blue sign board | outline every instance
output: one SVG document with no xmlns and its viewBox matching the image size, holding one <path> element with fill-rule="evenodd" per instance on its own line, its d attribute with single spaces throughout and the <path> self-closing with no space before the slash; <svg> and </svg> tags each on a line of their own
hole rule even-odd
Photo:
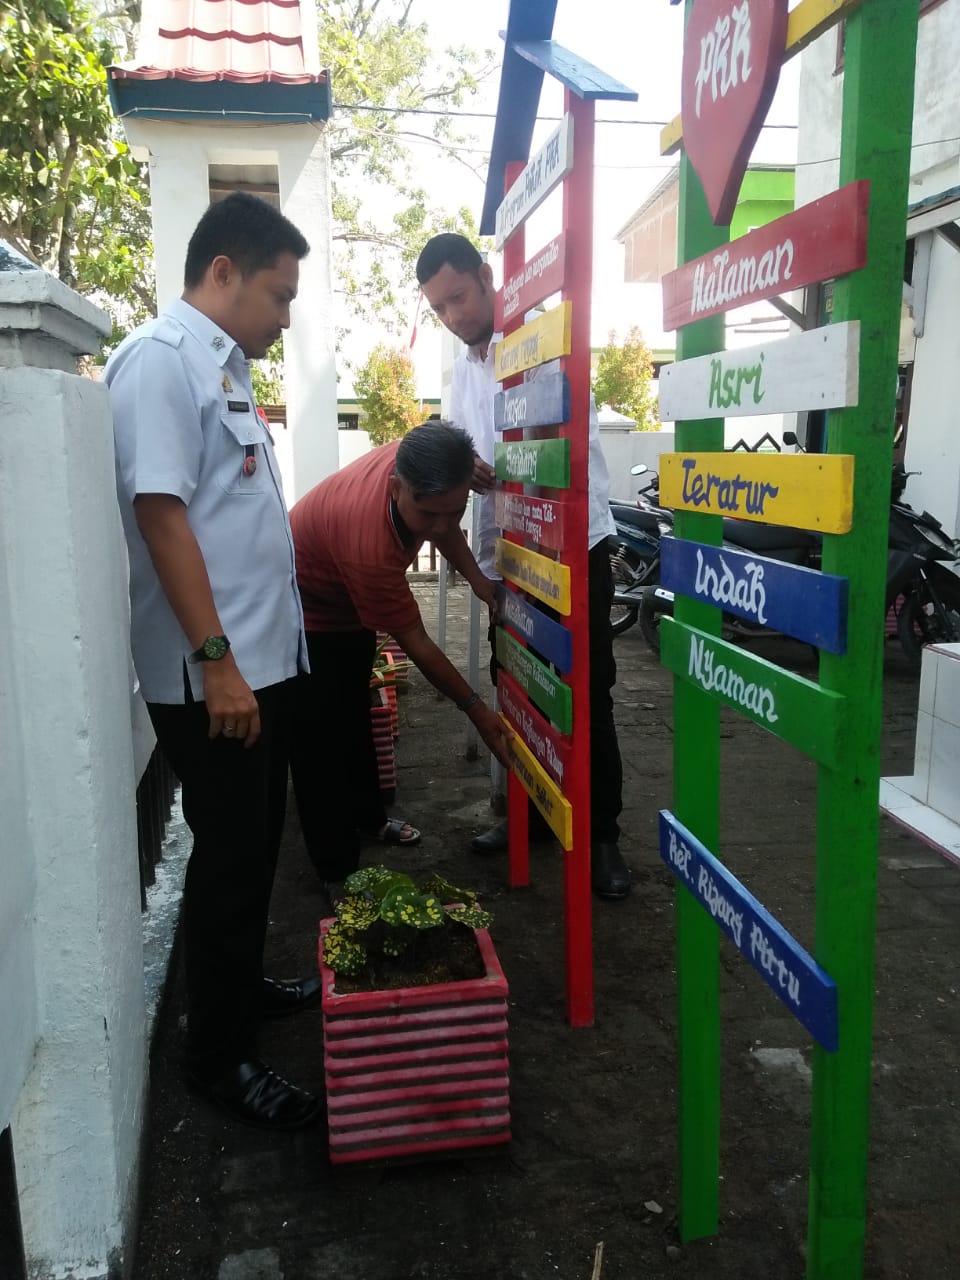
<svg viewBox="0 0 960 1280">
<path fill-rule="evenodd" d="M 668 589 L 722 609 L 764 627 L 768 627 L 835 654 L 846 653 L 848 589 L 848 579 L 760 555 L 665 536 L 661 540 L 661 584 Z"/>
<path fill-rule="evenodd" d="M 671 871 L 708 912 L 783 1003 L 828 1052 L 838 1050 L 837 986 L 821 967 L 720 862 L 667 810 L 660 810 L 660 856 Z"/>
<path fill-rule="evenodd" d="M 555 372 L 498 393 L 494 397 L 494 427 L 498 431 L 530 427 L 564 424 L 569 418 L 569 387 L 566 373 Z"/>
<path fill-rule="evenodd" d="M 538 655 L 564 673 L 569 673 L 572 663 L 572 647 L 571 632 L 563 625 L 554 621 L 516 592 L 512 591 L 501 582 L 497 588 L 497 599 L 500 622 L 506 625 Z"/>
</svg>

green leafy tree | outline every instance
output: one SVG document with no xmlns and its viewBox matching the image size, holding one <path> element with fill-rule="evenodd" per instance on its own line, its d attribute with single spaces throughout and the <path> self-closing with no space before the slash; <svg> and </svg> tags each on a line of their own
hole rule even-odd
<svg viewBox="0 0 960 1280">
<path fill-rule="evenodd" d="M 80 0 L 0 0 L 0 232 L 22 251 L 77 290 L 99 294 L 120 304 L 120 321 L 128 323 L 152 313 L 153 283 L 146 179 L 133 159 L 110 110 L 104 66 L 113 60 L 113 49 L 97 32 L 96 19 Z"/>
<path fill-rule="evenodd" d="M 493 52 L 478 55 L 465 47 L 447 49 L 438 62 L 432 56 L 427 26 L 414 20 L 415 0 L 318 0 L 318 22 L 321 64 L 330 68 L 335 111 L 329 124 L 332 174 L 333 235 L 338 281 L 353 314 L 365 320 L 375 316 L 397 333 L 409 322 L 416 294 L 412 268 L 424 241 L 436 231 L 457 230 L 476 239 L 476 225 L 468 208 L 446 209 L 411 179 L 411 149 L 428 147 L 478 175 L 478 191 L 486 159 L 455 126 L 454 112 L 468 100 L 497 63 Z"/>
<path fill-rule="evenodd" d="M 617 344 L 615 331 L 610 331 L 608 343 L 600 352 L 592 384 L 592 388 L 597 404 L 607 404 L 617 411 L 634 419 L 639 430 L 655 430 L 659 426 L 656 401 L 651 386 L 654 371 L 651 353 L 644 342 L 639 328 L 633 326 L 622 346 Z"/>
<path fill-rule="evenodd" d="M 408 352 L 379 344 L 356 373 L 354 383 L 357 400 L 364 413 L 363 429 L 367 430 L 374 445 L 380 445 L 399 438 L 422 421 L 422 406 L 417 398 L 413 366 Z"/>
</svg>

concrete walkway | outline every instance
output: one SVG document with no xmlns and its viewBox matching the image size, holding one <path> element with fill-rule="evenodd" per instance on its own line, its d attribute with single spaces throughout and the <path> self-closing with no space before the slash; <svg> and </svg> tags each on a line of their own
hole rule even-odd
<svg viewBox="0 0 960 1280">
<path fill-rule="evenodd" d="M 492 933 L 511 985 L 511 1075 L 514 1139 L 500 1158 L 410 1165 L 381 1171 L 334 1173 L 326 1158 L 323 1129 L 292 1136 L 269 1135 L 229 1124 L 181 1091 L 182 986 L 174 974 L 154 1053 L 152 1129 L 136 1280 L 409 1280 L 642 1280 L 662 1276 L 739 1280 L 755 1274 L 784 1280 L 804 1274 L 812 1042 L 731 946 L 722 943 L 723 1083 L 722 1221 L 719 1237 L 680 1247 L 677 1235 L 674 883 L 656 853 L 656 811 L 672 801 L 672 684 L 634 629 L 618 640 L 617 711 L 625 769 L 624 851 L 635 872 L 635 891 L 624 904 L 594 904 L 596 1019 L 593 1029 L 571 1031 L 565 1023 L 560 852 L 535 849 L 531 888 L 507 892 L 503 861 L 471 855 L 468 839 L 489 823 L 487 764 L 463 759 L 465 721 L 415 675 L 401 704 L 400 781 L 395 811 L 425 831 L 422 846 L 384 859 L 372 848 L 367 858 L 476 887 L 495 917 Z M 957 1276 L 955 1235 L 960 1218 L 960 996 L 960 871 L 884 818 L 881 828 L 867 1275 L 872 1280 L 938 1280 Z M 816 770 L 796 752 L 733 714 L 723 716 L 722 850 L 735 873 L 805 945 L 812 946 Z M 273 908 L 267 959 L 271 973 L 291 977 L 315 964 L 317 918 L 325 907 L 291 816 Z M 887 661 L 882 758 L 884 774 L 911 773 L 918 680 L 892 648 Z M 323 1089 L 320 1012 L 312 1011 L 265 1029 L 264 1057 L 299 1083 Z M 816 678 L 812 655 L 796 644 L 767 641 L 758 653 Z M 462 663 L 466 600 L 461 587 L 451 596 L 451 654 Z M 428 627 L 436 616 L 436 586 L 418 585 Z"/>
</svg>

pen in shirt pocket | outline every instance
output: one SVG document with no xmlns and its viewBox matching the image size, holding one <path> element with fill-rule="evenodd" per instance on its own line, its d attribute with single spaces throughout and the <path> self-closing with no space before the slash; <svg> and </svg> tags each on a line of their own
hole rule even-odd
<svg viewBox="0 0 960 1280">
<path fill-rule="evenodd" d="M 255 444 L 248 444 L 244 446 L 244 459 L 242 467 L 242 472 L 244 476 L 250 477 L 254 475 L 257 469 L 256 448 Z"/>
</svg>

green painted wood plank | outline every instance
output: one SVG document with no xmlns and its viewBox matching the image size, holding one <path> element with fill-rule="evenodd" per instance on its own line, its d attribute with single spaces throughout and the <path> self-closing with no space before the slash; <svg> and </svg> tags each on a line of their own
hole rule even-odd
<svg viewBox="0 0 960 1280">
<path fill-rule="evenodd" d="M 569 439 L 546 439 L 548 440 L 502 442 L 495 444 L 495 470 L 498 481 L 528 484 L 564 489 L 570 487 Z"/>
<path fill-rule="evenodd" d="M 496 629 L 496 646 L 497 660 L 517 682 L 546 717 L 565 735 L 572 731 L 573 707 L 571 689 L 548 667 L 535 657 L 501 627 Z"/>
<path fill-rule="evenodd" d="M 854 526 L 846 537 L 824 540 L 823 569 L 849 578 L 848 660 L 824 653 L 820 665 L 821 687 L 844 695 L 846 708 L 836 770 L 819 769 L 818 798 L 815 957 L 837 982 L 840 1002 L 840 1050 L 835 1056 L 814 1048 L 807 1265 L 807 1280 L 859 1280 L 863 1273 L 871 1074 L 883 649 L 884 599 L 895 386 L 913 111 L 918 5 L 897 0 L 871 0 L 848 17 L 846 26 L 840 183 L 867 178 L 871 185 L 867 269 L 835 282 L 832 319 L 861 322 L 861 398 L 857 407 L 828 413 L 827 435 L 830 451 L 855 456 L 856 480 Z"/>
<path fill-rule="evenodd" d="M 840 717 L 843 700 L 837 693 L 823 690 L 815 683 L 787 671 L 734 645 L 670 618 L 661 619 L 661 660 L 675 674 L 737 711 L 821 764 L 836 765 Z"/>
</svg>

